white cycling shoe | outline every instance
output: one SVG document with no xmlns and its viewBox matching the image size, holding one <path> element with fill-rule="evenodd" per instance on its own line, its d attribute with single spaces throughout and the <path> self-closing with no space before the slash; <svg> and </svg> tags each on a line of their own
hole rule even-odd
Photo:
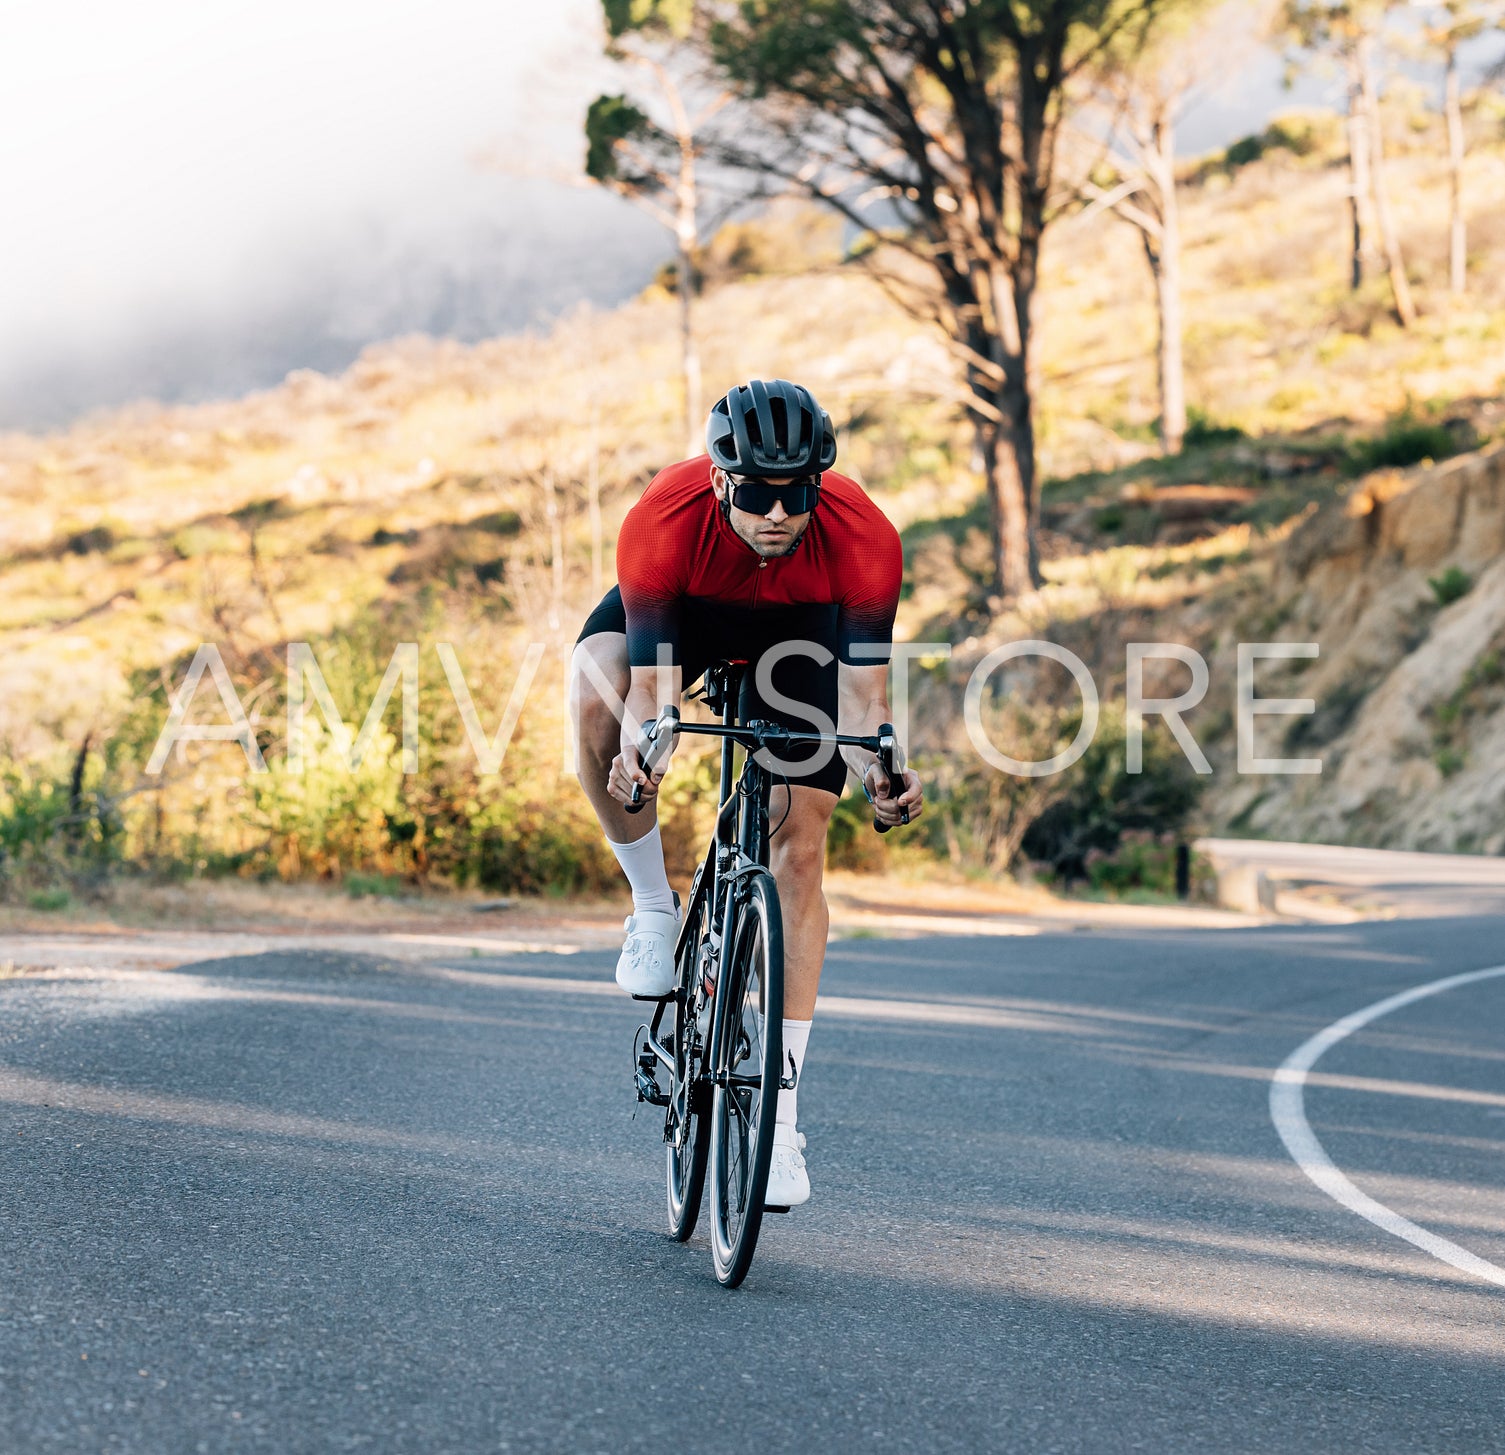
<svg viewBox="0 0 1505 1455">
<path fill-rule="evenodd" d="M 805 1136 L 786 1124 L 780 1124 L 775 1127 L 774 1145 L 765 1199 L 765 1207 L 786 1209 L 806 1203 L 812 1194 L 803 1153 L 806 1141 Z"/>
<path fill-rule="evenodd" d="M 675 981 L 674 950 L 679 924 L 678 910 L 671 912 L 640 911 L 623 921 L 627 937 L 616 967 L 615 978 L 620 987 L 636 998 L 661 999 L 673 991 Z"/>
</svg>

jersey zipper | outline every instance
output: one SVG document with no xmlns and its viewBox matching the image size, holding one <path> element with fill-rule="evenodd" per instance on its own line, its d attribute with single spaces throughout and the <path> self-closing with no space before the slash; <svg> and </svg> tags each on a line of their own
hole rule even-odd
<svg viewBox="0 0 1505 1455">
<path fill-rule="evenodd" d="M 757 607 L 763 571 L 768 566 L 768 558 L 760 557 L 752 579 L 752 589 L 751 606 Z"/>
</svg>

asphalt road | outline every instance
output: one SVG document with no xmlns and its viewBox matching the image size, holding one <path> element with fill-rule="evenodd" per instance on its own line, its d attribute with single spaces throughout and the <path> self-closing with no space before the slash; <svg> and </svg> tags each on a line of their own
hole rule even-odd
<svg viewBox="0 0 1505 1455">
<path fill-rule="evenodd" d="M 733 1294 L 715 1284 L 703 1233 L 685 1248 L 665 1237 L 659 1126 L 630 1100 L 633 1007 L 614 992 L 608 954 L 455 959 L 443 966 L 304 952 L 0 985 L 0 1451 L 995 1451 L 1481 1451 L 1505 1449 L 1505 1290 L 1443 1263 L 1336 1204 L 1301 1173 L 1274 1132 L 1269 1075 L 1305 1039 L 1357 1008 L 1441 976 L 1505 962 L 1505 917 L 1233 931 L 1101 931 L 1008 939 L 851 940 L 834 946 L 801 1102 L 816 1200 L 768 1226 L 748 1283 Z M 1313 1070 L 1305 1108 L 1327 1154 L 1366 1195 L 1505 1268 L 1505 976 L 1418 1000 L 1337 1044 Z"/>
</svg>

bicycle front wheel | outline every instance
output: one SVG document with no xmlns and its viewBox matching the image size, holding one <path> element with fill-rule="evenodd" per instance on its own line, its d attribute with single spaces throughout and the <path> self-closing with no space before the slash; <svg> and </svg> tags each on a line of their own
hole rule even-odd
<svg viewBox="0 0 1505 1455">
<path fill-rule="evenodd" d="M 741 1284 L 750 1266 L 761 1226 L 772 1151 L 781 1070 L 784 960 L 781 913 L 774 878 L 765 869 L 748 873 L 737 895 L 728 930 L 731 952 L 718 990 L 713 1041 L 716 1082 L 711 1115 L 711 1191 L 713 1259 L 718 1280 L 728 1288 Z"/>
<path fill-rule="evenodd" d="M 696 1011 L 700 1000 L 699 971 L 702 947 L 710 933 L 711 901 L 702 886 L 703 875 L 698 875 L 690 899 L 689 917 L 680 938 L 676 966 L 677 990 L 670 1008 L 674 1061 L 673 1081 L 666 1121 L 668 1223 L 670 1236 L 680 1242 L 689 1240 L 699 1218 L 707 1162 L 709 1125 L 707 1087 L 701 1075 L 707 1050 L 700 1035 Z"/>
</svg>

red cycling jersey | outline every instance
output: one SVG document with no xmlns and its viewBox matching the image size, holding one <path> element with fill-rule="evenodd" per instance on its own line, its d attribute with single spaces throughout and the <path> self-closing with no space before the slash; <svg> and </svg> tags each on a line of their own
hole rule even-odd
<svg viewBox="0 0 1505 1455">
<path fill-rule="evenodd" d="M 679 663 L 681 603 L 705 601 L 754 609 L 810 604 L 837 605 L 838 654 L 844 663 L 873 664 L 887 660 L 887 651 L 853 654 L 854 645 L 889 647 L 902 577 L 902 551 L 895 528 L 856 482 L 831 470 L 823 474 L 819 502 L 800 541 L 788 556 L 763 558 L 738 536 L 726 520 L 711 485 L 712 463 L 706 455 L 660 470 L 625 519 L 617 544 L 617 570 L 626 619 L 630 663 L 639 666 L 655 665 L 659 642 L 670 645 L 673 661 Z"/>
</svg>

